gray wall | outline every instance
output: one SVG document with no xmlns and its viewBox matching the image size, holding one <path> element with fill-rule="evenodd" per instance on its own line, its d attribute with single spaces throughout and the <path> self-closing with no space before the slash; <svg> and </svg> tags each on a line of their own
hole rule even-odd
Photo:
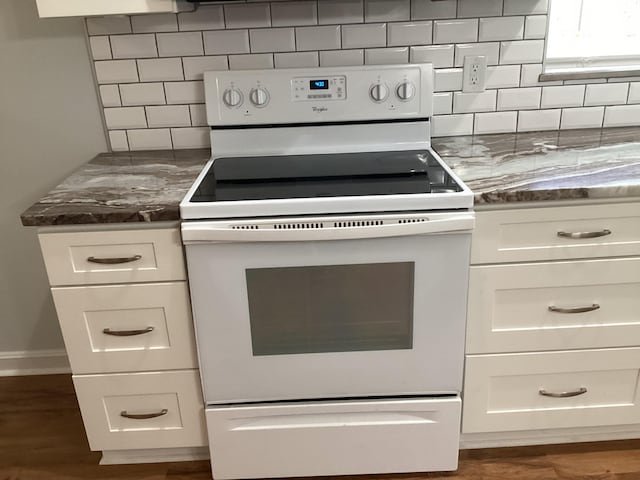
<svg viewBox="0 0 640 480">
<path fill-rule="evenodd" d="M 20 213 L 72 171 L 97 153 L 107 149 L 85 39 L 82 19 L 38 19 L 35 0 L 0 0 L 0 327 L 0 357 L 7 352 L 64 348 L 49 291 L 35 229 L 22 227 L 19 218 Z"/>
</svg>

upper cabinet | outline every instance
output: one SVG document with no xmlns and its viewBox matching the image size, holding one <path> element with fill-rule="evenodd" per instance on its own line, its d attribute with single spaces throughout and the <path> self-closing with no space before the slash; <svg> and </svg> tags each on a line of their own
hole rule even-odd
<svg viewBox="0 0 640 480">
<path fill-rule="evenodd" d="M 178 0 L 36 0 L 40 18 L 57 17 L 84 16 L 107 15 L 174 12 L 178 12 Z"/>
</svg>

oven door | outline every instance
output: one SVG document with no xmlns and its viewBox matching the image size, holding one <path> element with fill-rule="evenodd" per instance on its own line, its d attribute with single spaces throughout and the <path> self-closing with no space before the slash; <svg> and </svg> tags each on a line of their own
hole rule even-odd
<svg viewBox="0 0 640 480">
<path fill-rule="evenodd" d="M 305 224 L 291 220 L 240 222 L 192 222 L 183 224 L 198 349 L 206 404 L 217 404 L 277 400 L 439 394 L 455 394 L 461 390 L 472 212 L 431 213 L 426 219 L 383 220 L 305 219 Z"/>
</svg>

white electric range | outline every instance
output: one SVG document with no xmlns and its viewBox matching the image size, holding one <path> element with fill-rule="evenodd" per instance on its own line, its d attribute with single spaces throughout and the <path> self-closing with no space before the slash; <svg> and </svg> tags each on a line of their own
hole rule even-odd
<svg viewBox="0 0 640 480">
<path fill-rule="evenodd" d="M 472 194 L 430 147 L 430 118 L 432 114 L 432 69 L 430 64 L 393 66 L 372 66 L 205 73 L 205 85 L 208 121 L 211 127 L 212 157 L 181 204 L 182 234 L 185 244 L 214 478 L 223 479 L 453 470 L 457 467 L 470 239 L 474 221 Z"/>
</svg>

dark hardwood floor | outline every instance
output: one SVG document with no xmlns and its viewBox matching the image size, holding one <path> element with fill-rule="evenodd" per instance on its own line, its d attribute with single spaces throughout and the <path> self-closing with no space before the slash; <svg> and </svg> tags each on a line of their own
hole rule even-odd
<svg viewBox="0 0 640 480">
<path fill-rule="evenodd" d="M 127 480 L 203 480 L 211 478 L 208 462 L 189 462 L 135 465 L 99 466 L 100 453 L 89 451 L 70 376 L 65 375 L 0 378 L 0 480 L 74 480 L 85 479 L 106 480 L 110 479 Z M 409 480 L 432 479 L 463 480 L 640 480 L 640 440 L 462 451 L 460 469 L 453 473 L 369 476 L 369 480 Z M 361 476 L 351 480 L 364 480 Z"/>
</svg>

